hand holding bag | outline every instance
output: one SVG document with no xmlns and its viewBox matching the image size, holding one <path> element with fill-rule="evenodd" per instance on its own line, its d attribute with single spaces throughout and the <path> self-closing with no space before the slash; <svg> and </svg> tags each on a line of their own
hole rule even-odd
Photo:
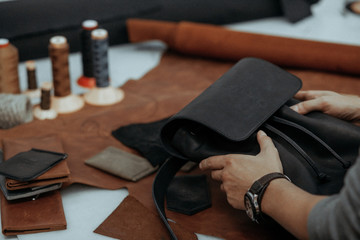
<svg viewBox="0 0 360 240">
<path fill-rule="evenodd" d="M 171 233 L 173 239 L 177 239 L 167 222 L 163 205 L 165 192 L 168 184 L 181 166 L 188 161 L 198 162 L 210 156 L 237 153 L 255 155 L 260 151 L 256 138 L 256 132 L 262 128 L 272 139 L 279 152 L 285 174 L 290 177 L 293 183 L 312 194 L 333 194 L 339 192 L 343 184 L 343 179 L 347 170 L 356 159 L 360 142 L 360 128 L 355 125 L 319 112 L 313 112 L 303 116 L 288 108 L 298 101 L 291 98 L 301 87 L 301 80 L 271 63 L 255 58 L 244 58 L 236 64 L 218 80 L 168 121 L 162 129 L 161 134 L 161 139 L 166 150 L 174 157 L 165 163 L 159 171 L 153 185 L 153 197 L 161 217 Z"/>
</svg>

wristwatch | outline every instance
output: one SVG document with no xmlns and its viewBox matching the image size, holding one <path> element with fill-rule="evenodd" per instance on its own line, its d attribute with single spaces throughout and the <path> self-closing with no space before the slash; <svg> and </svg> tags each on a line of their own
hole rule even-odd
<svg viewBox="0 0 360 240">
<path fill-rule="evenodd" d="M 271 173 L 267 174 L 259 179 L 253 183 L 249 190 L 246 193 L 244 197 L 244 203 L 246 212 L 249 217 L 254 221 L 258 223 L 259 223 L 262 218 L 261 207 L 261 201 L 264 193 L 266 189 L 272 180 L 279 178 L 284 178 L 288 180 L 289 181 L 291 181 L 285 174 L 277 172 L 273 172 L 275 173 Z"/>
</svg>

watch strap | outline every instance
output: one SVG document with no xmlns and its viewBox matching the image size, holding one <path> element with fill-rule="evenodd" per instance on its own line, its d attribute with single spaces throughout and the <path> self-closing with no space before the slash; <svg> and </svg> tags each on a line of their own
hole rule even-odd
<svg viewBox="0 0 360 240">
<path fill-rule="evenodd" d="M 261 204 L 262 198 L 264 194 L 266 189 L 272 180 L 274 180 L 280 178 L 284 178 L 291 182 L 291 181 L 289 178 L 289 177 L 282 173 L 278 172 L 274 172 L 265 175 L 259 179 L 254 182 L 249 190 L 252 193 L 258 195 L 257 202 L 259 209 L 258 208 L 259 212 L 256 215 L 258 219 L 256 219 L 257 223 L 262 217 Z"/>
</svg>

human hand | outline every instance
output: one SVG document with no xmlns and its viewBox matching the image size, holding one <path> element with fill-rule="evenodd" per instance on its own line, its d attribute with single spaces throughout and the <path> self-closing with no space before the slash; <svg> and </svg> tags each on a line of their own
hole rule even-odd
<svg viewBox="0 0 360 240">
<path fill-rule="evenodd" d="M 304 101 L 290 107 L 301 114 L 305 114 L 312 111 L 320 111 L 335 117 L 346 120 L 351 121 L 360 121 L 360 97 L 353 95 L 344 95 L 340 94 L 330 91 L 320 91 L 314 90 L 312 91 L 299 91 L 295 96 L 295 98 Z"/>
<path fill-rule="evenodd" d="M 269 137 L 262 131 L 257 132 L 257 139 L 260 146 L 260 153 L 255 156 L 239 154 L 231 154 L 219 156 L 213 156 L 201 161 L 199 166 L 201 170 L 212 170 L 211 176 L 214 180 L 221 181 L 221 190 L 226 193 L 229 204 L 233 207 L 239 209 L 244 209 L 244 195 L 254 182 L 266 174 L 274 172 L 283 172 L 282 166 L 278 152 L 273 143 L 270 137 Z"/>
</svg>

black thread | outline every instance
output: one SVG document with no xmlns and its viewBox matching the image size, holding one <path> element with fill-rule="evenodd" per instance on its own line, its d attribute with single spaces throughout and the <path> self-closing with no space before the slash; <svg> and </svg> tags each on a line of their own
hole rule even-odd
<svg viewBox="0 0 360 240">
<path fill-rule="evenodd" d="M 94 76 L 96 80 L 96 86 L 99 87 L 108 87 L 110 83 L 109 82 L 108 60 L 108 39 L 107 37 L 103 39 L 96 39 L 92 38 L 92 55 L 94 70 Z"/>
<path fill-rule="evenodd" d="M 94 68 L 92 58 L 91 39 L 91 32 L 97 27 L 95 27 L 91 29 L 82 28 L 80 35 L 81 41 L 81 50 L 82 56 L 83 70 L 83 74 L 85 77 L 92 78 L 94 77 Z"/>
</svg>

